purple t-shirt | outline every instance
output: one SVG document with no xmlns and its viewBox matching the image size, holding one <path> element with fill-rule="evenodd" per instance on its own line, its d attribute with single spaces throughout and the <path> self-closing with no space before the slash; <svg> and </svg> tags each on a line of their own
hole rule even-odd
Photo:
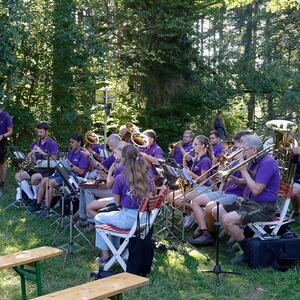
<svg viewBox="0 0 300 300">
<path fill-rule="evenodd" d="M 226 148 L 220 143 L 218 145 L 217 143 L 214 147 L 213 145 L 213 152 L 215 157 L 217 158 L 221 155 L 222 151 Z"/>
<path fill-rule="evenodd" d="M 178 148 L 180 147 L 176 147 L 174 150 L 174 160 L 178 163 L 182 165 L 183 163 L 183 155 L 180 149 Z M 183 144 L 182 146 L 185 151 L 186 152 L 190 152 L 193 147 L 192 143 L 188 144 Z M 192 160 L 188 161 L 187 165 L 190 167 L 192 166 Z"/>
<path fill-rule="evenodd" d="M 129 184 L 127 182 L 125 173 L 121 173 L 116 177 L 113 185 L 112 192 L 114 194 L 120 195 L 121 203 L 120 203 L 123 208 L 135 209 L 139 209 L 140 201 L 131 193 Z M 150 191 L 152 186 L 152 182 L 150 181 L 149 191 Z"/>
<path fill-rule="evenodd" d="M 43 152 L 47 152 L 51 155 L 57 155 L 58 153 L 58 144 L 53 140 L 49 137 L 47 136 L 43 145 L 40 139 L 38 142 L 33 142 L 31 145 L 31 150 L 33 149 L 35 145 L 36 145 L 41 148 L 41 149 Z M 36 152 L 35 156 L 37 160 L 42 160 L 47 158 L 47 157 L 41 154 L 37 153 Z"/>
<path fill-rule="evenodd" d="M 80 149 L 74 152 L 73 150 L 69 151 L 67 157 L 70 162 L 77 167 L 85 170 L 85 173 L 88 169 L 89 165 L 89 160 L 86 155 L 82 152 L 83 150 L 81 147 Z M 83 176 L 85 175 L 81 175 L 79 176 Z"/>
<path fill-rule="evenodd" d="M 255 201 L 260 202 L 276 202 L 278 197 L 278 193 L 280 181 L 280 173 L 278 165 L 275 159 L 268 155 L 258 159 L 250 165 L 249 169 L 255 172 L 254 181 L 257 183 L 265 184 L 266 186 L 260 194 L 256 196 L 251 193 L 249 187 L 246 185 L 243 195 Z"/>
<path fill-rule="evenodd" d="M 153 142 L 151 146 L 147 149 L 146 147 L 140 149 L 140 152 L 152 156 L 156 158 L 163 158 L 163 153 L 162 149 L 158 146 L 156 142 Z M 156 165 L 152 165 L 152 170 L 153 174 L 157 174 L 157 172 L 155 166 Z"/>
<path fill-rule="evenodd" d="M 100 163 L 107 169 L 109 169 L 114 162 L 115 162 L 115 158 L 114 154 L 111 154 L 110 156 Z"/>
<path fill-rule="evenodd" d="M 3 111 L 0 114 L 0 135 L 2 135 L 8 132 L 8 128 L 12 128 L 13 126 L 12 121 L 12 117 L 7 113 Z"/>
<path fill-rule="evenodd" d="M 120 174 L 122 174 L 120 173 L 124 170 L 124 166 L 122 165 L 118 167 L 117 167 L 113 174 L 114 179 L 115 178 Z"/>
<path fill-rule="evenodd" d="M 92 150 L 96 152 L 96 153 L 102 157 L 108 157 L 104 155 L 106 154 L 104 153 L 107 153 L 107 151 L 104 151 L 104 146 L 99 144 L 94 144 L 92 148 Z"/>
<path fill-rule="evenodd" d="M 193 157 L 193 165 L 192 163 L 191 171 L 198 176 L 201 176 L 201 171 L 203 170 L 207 170 L 211 168 L 211 163 L 210 158 L 206 155 L 208 154 L 205 154 L 201 156 L 200 159 L 198 159 L 195 157 Z M 205 185 L 210 186 L 210 181 L 209 181 L 204 184 Z M 209 174 L 208 175 L 209 177 Z"/>
<path fill-rule="evenodd" d="M 234 184 L 236 183 L 231 182 L 229 183 L 228 183 L 224 191 L 225 194 L 232 194 L 240 197 L 243 196 L 244 188 L 244 187 Z M 242 175 L 240 171 L 238 170 L 231 175 L 237 178 L 242 178 Z M 239 162 L 237 160 L 235 163 L 230 166 L 231 167 L 232 167 L 236 166 Z"/>
</svg>

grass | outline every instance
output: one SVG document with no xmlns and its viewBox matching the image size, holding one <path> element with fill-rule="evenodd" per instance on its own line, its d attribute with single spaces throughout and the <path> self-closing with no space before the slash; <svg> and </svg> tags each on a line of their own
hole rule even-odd
<svg viewBox="0 0 300 300">
<path fill-rule="evenodd" d="M 182 255 L 174 251 L 169 251 L 155 254 L 157 261 L 150 276 L 150 285 L 125 293 L 123 299 L 229 299 L 300 299 L 299 272 L 296 268 L 283 273 L 274 271 L 270 269 L 252 270 L 245 264 L 231 265 L 227 262 L 231 257 L 222 253 L 226 246 L 227 236 L 221 240 L 221 263 L 223 271 L 237 271 L 242 272 L 243 276 L 221 275 L 221 285 L 216 287 L 216 275 L 198 272 L 205 269 L 212 269 L 215 263 L 214 258 L 215 254 L 214 247 L 201 248 L 200 251 L 210 257 L 210 261 L 206 260 L 202 255 L 195 251 Z M 51 245 L 58 232 L 50 226 L 54 219 L 39 219 L 33 215 L 28 214 L 24 210 L 15 208 L 3 209 L 15 199 L 15 184 L 11 177 L 3 195 L 0 199 L 0 255 L 5 255 L 18 251 L 46 245 Z M 85 245 L 87 249 L 71 255 L 52 258 L 42 262 L 43 289 L 45 294 L 84 283 L 90 281 L 89 272 L 98 267 L 95 258 L 98 251 L 95 247 L 91 247 L 85 242 L 81 240 L 81 244 Z M 12 270 L 2 270 L 0 274 L 0 300 L 14 300 L 21 299 L 20 292 L 19 276 Z M 27 282 L 27 293 L 30 299 L 36 296 L 35 284 Z M 58 246 L 67 242 L 67 234 L 60 240 L 53 246 Z M 299 224 L 293 224 L 293 229 L 298 233 L 300 228 Z M 94 243 L 94 234 L 89 232 L 88 236 Z M 117 267 L 114 271 L 122 271 Z"/>
</svg>

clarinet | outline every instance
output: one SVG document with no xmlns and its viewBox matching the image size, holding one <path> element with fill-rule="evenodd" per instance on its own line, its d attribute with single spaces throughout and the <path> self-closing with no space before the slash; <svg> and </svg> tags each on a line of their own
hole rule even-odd
<svg viewBox="0 0 300 300">
<path fill-rule="evenodd" d="M 96 169 L 100 169 L 107 174 L 108 174 L 108 169 L 95 159 L 92 153 L 89 153 L 88 156 L 89 160 L 95 164 L 96 165 Z"/>
</svg>

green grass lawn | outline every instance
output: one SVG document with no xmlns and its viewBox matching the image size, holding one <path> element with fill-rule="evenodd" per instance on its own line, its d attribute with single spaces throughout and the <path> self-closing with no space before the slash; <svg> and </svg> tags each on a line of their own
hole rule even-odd
<svg viewBox="0 0 300 300">
<path fill-rule="evenodd" d="M 209 262 L 195 250 L 183 256 L 174 250 L 156 254 L 156 262 L 150 276 L 150 285 L 123 294 L 125 299 L 300 299 L 300 288 L 299 269 L 293 269 L 284 273 L 273 271 L 272 269 L 252 270 L 245 264 L 231 265 L 227 262 L 232 256 L 225 255 L 223 251 L 226 247 L 227 237 L 223 237 L 221 244 L 221 263 L 224 271 L 237 271 L 242 272 L 243 276 L 222 275 L 220 287 L 215 286 L 216 275 L 201 273 L 199 270 L 212 269 L 214 265 L 214 247 L 201 248 L 200 251 L 211 257 Z M 38 218 L 20 209 L 15 208 L 3 209 L 15 199 L 15 184 L 11 178 L 0 201 L 0 254 L 4 255 L 19 251 L 46 245 L 50 246 L 60 230 L 55 231 L 55 227 L 50 227 L 54 218 L 44 219 Z M 42 262 L 43 289 L 45 293 L 50 293 L 58 290 L 88 282 L 90 280 L 89 273 L 99 265 L 95 261 L 97 249 L 89 246 L 83 241 L 81 242 L 87 249 L 71 255 L 52 258 Z M 0 300 L 11 299 L 21 299 L 20 292 L 19 276 L 12 270 L 1 270 L 0 275 Z M 28 282 L 27 287 L 27 293 L 30 299 L 36 296 L 35 284 Z M 54 246 L 59 246 L 67 241 L 67 234 L 63 239 L 59 240 Z M 300 226 L 292 224 L 297 234 L 300 230 Z M 94 233 L 88 233 L 89 238 L 94 242 Z M 122 271 L 117 267 L 114 271 Z"/>
</svg>

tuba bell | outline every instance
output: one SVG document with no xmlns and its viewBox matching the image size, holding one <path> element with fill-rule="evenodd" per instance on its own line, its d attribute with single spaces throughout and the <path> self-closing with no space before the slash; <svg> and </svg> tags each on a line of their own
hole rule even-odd
<svg viewBox="0 0 300 300">
<path fill-rule="evenodd" d="M 147 147 L 148 145 L 148 139 L 146 135 L 142 134 L 137 126 L 130 122 L 127 122 L 125 125 L 128 131 L 131 135 L 131 140 L 134 145 L 138 147 Z"/>
<path fill-rule="evenodd" d="M 271 120 L 266 123 L 266 126 L 273 130 L 273 141 L 274 145 L 273 152 L 273 157 L 276 159 L 280 169 L 280 173 L 281 181 L 288 184 L 292 184 L 296 168 L 296 164 L 292 163 L 292 154 L 291 149 L 297 146 L 297 141 L 289 135 L 291 132 L 297 129 L 297 124 L 293 122 L 285 120 Z"/>
<path fill-rule="evenodd" d="M 100 143 L 99 142 L 99 138 L 98 135 L 91 131 L 90 131 L 86 133 L 85 136 L 85 140 L 87 145 L 91 145 Z"/>
</svg>

